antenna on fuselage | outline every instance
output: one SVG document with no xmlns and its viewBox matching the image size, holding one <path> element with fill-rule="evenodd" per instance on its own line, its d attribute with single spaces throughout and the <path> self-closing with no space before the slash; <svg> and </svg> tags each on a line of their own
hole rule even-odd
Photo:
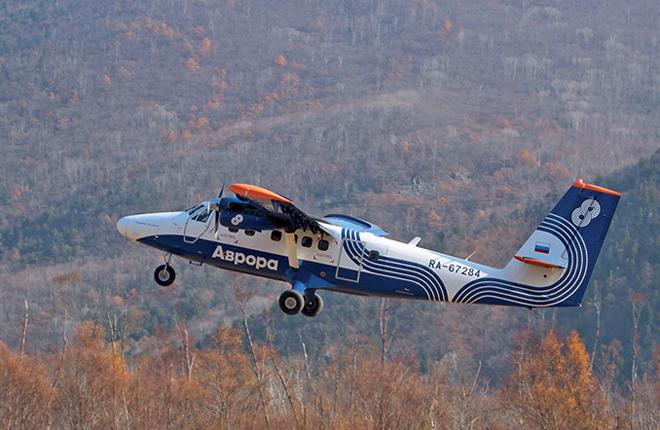
<svg viewBox="0 0 660 430">
<path fill-rule="evenodd" d="M 477 249 L 474 251 L 465 258 L 466 261 L 469 261 L 471 258 L 472 257 L 478 252 L 478 249 Z"/>
</svg>

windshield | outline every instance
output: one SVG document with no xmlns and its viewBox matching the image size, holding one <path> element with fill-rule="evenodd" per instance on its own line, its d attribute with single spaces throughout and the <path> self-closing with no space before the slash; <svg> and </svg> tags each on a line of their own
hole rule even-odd
<svg viewBox="0 0 660 430">
<path fill-rule="evenodd" d="M 190 208 L 186 209 L 186 212 L 190 215 L 191 215 L 201 208 L 205 206 L 205 203 L 200 203 L 202 204 L 199 204 Z"/>
<path fill-rule="evenodd" d="M 209 205 L 209 202 L 204 202 L 192 208 L 191 208 L 186 211 L 189 215 L 192 220 L 200 222 L 205 222 L 208 220 L 210 213 L 208 209 Z"/>
</svg>

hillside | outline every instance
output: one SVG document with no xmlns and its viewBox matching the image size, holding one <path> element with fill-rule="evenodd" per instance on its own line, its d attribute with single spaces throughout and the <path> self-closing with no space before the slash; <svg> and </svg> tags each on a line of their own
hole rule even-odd
<svg viewBox="0 0 660 430">
<path fill-rule="evenodd" d="M 625 192 L 583 310 L 531 313 L 526 310 L 389 302 L 395 332 L 389 355 L 408 358 L 425 374 L 438 360 L 455 360 L 470 369 L 480 368 L 492 383 L 502 384 L 522 328 L 541 333 L 555 323 L 560 333 L 578 327 L 590 352 L 596 341 L 595 302 L 601 304 L 596 363 L 604 367 L 616 349 L 621 387 L 630 379 L 632 302 L 639 313 L 640 374 L 653 374 L 653 354 L 657 346 L 657 170 L 660 133 L 659 15 L 655 1 L 553 2 L 546 7 L 519 1 L 278 1 L 14 1 L 0 3 L 0 171 L 0 339 L 14 349 L 20 344 L 25 299 L 29 304 L 28 353 L 53 352 L 87 319 L 105 325 L 116 317 L 126 356 L 137 361 L 178 342 L 176 327 L 184 324 L 203 349 L 217 326 L 235 325 L 239 314 L 233 286 L 242 286 L 256 339 L 269 338 L 282 355 L 298 357 L 302 338 L 315 364 L 359 341 L 371 342 L 378 337 L 380 301 L 328 295 L 324 316 L 313 322 L 285 318 L 271 306 L 284 285 L 241 277 L 176 261 L 180 279 L 171 290 L 156 289 L 150 277 L 161 256 L 124 240 L 115 230 L 116 219 L 125 214 L 184 208 L 217 192 L 222 182 L 251 181 L 286 194 L 311 213 L 343 212 L 371 220 L 402 240 L 423 235 L 422 245 L 456 255 L 476 254 L 474 259 L 493 265 L 503 264 L 556 199 L 579 176 Z"/>
</svg>

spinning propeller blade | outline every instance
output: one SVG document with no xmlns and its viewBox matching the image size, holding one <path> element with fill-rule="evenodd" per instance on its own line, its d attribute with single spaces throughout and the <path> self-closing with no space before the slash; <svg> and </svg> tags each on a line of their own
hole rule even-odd
<svg viewBox="0 0 660 430">
<path fill-rule="evenodd" d="M 220 205 L 219 201 L 213 209 L 214 211 L 214 235 L 216 239 L 218 239 L 219 219 Z M 223 182 L 221 186 L 221 189 L 219 193 L 218 198 L 221 199 L 224 191 L 225 183 Z"/>
</svg>

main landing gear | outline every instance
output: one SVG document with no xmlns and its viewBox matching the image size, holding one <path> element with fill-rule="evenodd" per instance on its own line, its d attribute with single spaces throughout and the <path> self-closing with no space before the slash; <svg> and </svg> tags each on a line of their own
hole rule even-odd
<svg viewBox="0 0 660 430">
<path fill-rule="evenodd" d="M 283 312 L 289 315 L 294 315 L 300 313 L 306 316 L 311 317 L 318 315 L 323 308 L 323 300 L 319 295 L 312 291 L 307 290 L 304 296 L 299 291 L 291 289 L 283 292 L 279 298 L 279 306 Z"/>
<path fill-rule="evenodd" d="M 176 275 L 174 268 L 169 264 L 171 255 L 167 255 L 165 258 L 165 264 L 161 265 L 157 267 L 154 273 L 154 279 L 156 283 L 160 286 L 165 287 L 170 286 L 174 282 Z"/>
</svg>

